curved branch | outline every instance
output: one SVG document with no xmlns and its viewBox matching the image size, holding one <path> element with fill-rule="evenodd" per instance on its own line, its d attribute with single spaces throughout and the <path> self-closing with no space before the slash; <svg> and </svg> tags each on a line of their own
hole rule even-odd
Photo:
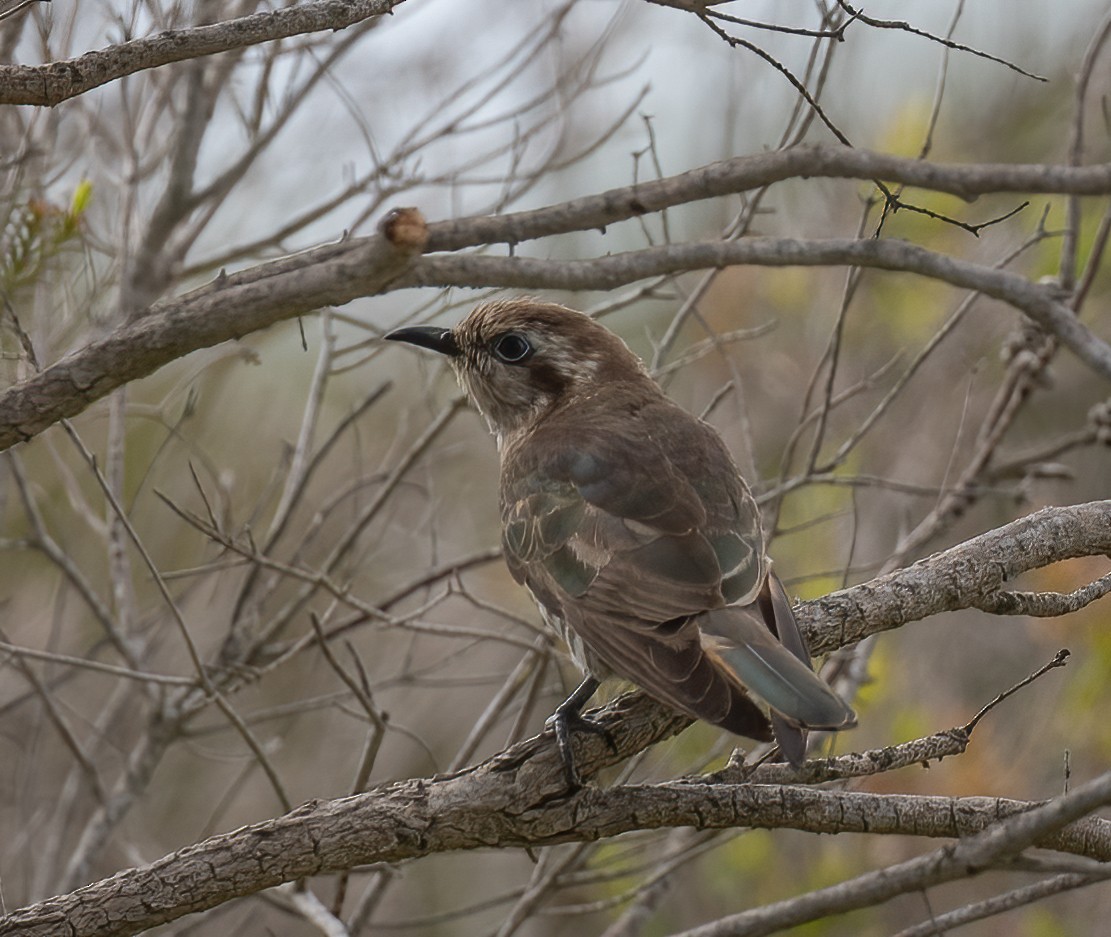
<svg viewBox="0 0 1111 937">
<path fill-rule="evenodd" d="M 859 908 L 875 906 L 903 894 L 925 890 L 939 884 L 964 878 L 993 866 L 1003 865 L 1028 846 L 1037 843 L 1046 830 L 1058 829 L 1065 819 L 1081 816 L 1111 799 L 1111 773 L 1106 773 L 1072 792 L 1003 820 L 999 824 L 955 844 L 802 896 L 723 918 L 711 924 L 682 932 L 678 937 L 723 937 L 728 934 L 763 937 L 809 921 Z"/>
<path fill-rule="evenodd" d="M 504 242 L 514 244 L 544 236 L 596 228 L 690 202 L 753 190 L 792 178 L 834 178 L 867 181 L 877 180 L 951 194 L 969 201 L 988 193 L 1066 194 L 1094 196 L 1111 194 L 1111 164 L 1078 167 L 1040 164 L 966 164 L 946 165 L 832 144 L 820 144 L 732 158 L 669 177 L 615 189 L 537 210 L 443 222 L 430 226 L 429 251 L 443 251 L 484 244 Z"/>
<path fill-rule="evenodd" d="M 848 265 L 919 274 L 1008 302 L 1040 325 L 1098 373 L 1111 381 L 1111 347 L 1084 325 L 1052 286 L 1034 283 L 1019 274 L 960 260 L 903 241 L 838 239 L 812 241 L 782 238 L 750 238 L 740 241 L 717 241 L 667 245 L 581 261 L 554 261 L 528 258 L 451 255 L 421 258 L 394 286 L 420 286 L 509 287 L 539 289 L 610 289 L 652 276 L 744 264 L 771 266 L 809 266 Z"/>
<path fill-rule="evenodd" d="M 525 258 L 460 255 L 390 258 L 389 244 L 377 235 L 299 254 L 220 278 L 204 287 L 153 307 L 147 314 L 66 357 L 0 395 L 0 450 L 28 439 L 60 419 L 74 415 L 119 386 L 149 374 L 178 357 L 244 335 L 328 304 L 342 304 L 358 297 L 406 287 L 433 286 L 606 289 L 659 274 L 743 264 L 775 266 L 856 265 L 922 275 L 998 298 L 1028 315 L 1097 372 L 1111 380 L 1111 347 L 1091 332 L 1049 286 L 1034 283 L 1017 274 L 958 260 L 900 241 L 851 240 L 808 241 L 768 238 L 669 245 L 582 261 L 551 261 Z"/>
<path fill-rule="evenodd" d="M 359 296 L 380 292 L 410 263 L 423 244 L 423 222 L 414 225 L 414 231 L 391 227 L 387 217 L 387 233 L 317 249 L 258 266 L 241 273 L 224 276 L 177 299 L 153 306 L 150 310 L 0 394 L 0 450 L 29 439 L 53 423 L 76 414 L 117 387 L 150 374 L 166 364 L 196 350 L 241 337 L 325 305 L 343 304 Z M 402 214 L 419 217 L 419 213 L 403 210 Z"/>
<path fill-rule="evenodd" d="M 173 359 L 319 308 L 409 285 L 605 289 L 653 275 L 747 263 L 776 266 L 849 264 L 921 274 L 1001 299 L 1038 322 L 1097 372 L 1111 379 L 1111 348 L 1086 327 L 1052 287 L 1031 282 L 1020 275 L 959 260 L 899 241 L 761 239 L 669 245 L 584 261 L 548 261 L 513 257 L 435 256 L 381 269 L 382 238 L 375 235 L 327 245 L 243 270 L 151 308 L 104 339 L 93 342 L 0 395 L 0 451 L 79 411 L 117 387 L 149 374 Z M 1111 165 L 1077 168 L 1050 166 L 941 166 L 840 147 L 805 147 L 719 163 L 663 180 L 634 185 L 531 212 L 467 218 L 428 225 L 419 251 L 447 251 L 494 243 L 511 243 L 606 225 L 674 205 L 741 191 L 796 175 L 871 178 L 877 174 L 904 183 L 973 196 L 982 191 L 1037 191 L 1111 195 Z"/>
<path fill-rule="evenodd" d="M 26 105 L 53 106 L 100 86 L 143 70 L 297 35 L 324 30 L 340 30 L 372 17 L 389 13 L 404 0 L 317 0 L 312 2 L 254 14 L 223 22 L 183 29 L 165 31 L 157 35 L 133 40 L 86 53 L 76 58 L 34 66 L 20 65 L 0 65 L 0 105 Z"/>
<path fill-rule="evenodd" d="M 801 626 L 808 633 L 814 653 L 824 653 L 883 631 L 942 612 L 981 607 L 987 599 L 1000 591 L 1004 583 L 1022 573 L 1060 561 L 1083 556 L 1111 555 L 1111 499 L 1064 507 L 1048 507 L 889 574 L 802 604 L 795 610 Z"/>
<path fill-rule="evenodd" d="M 479 766 L 452 775 L 394 783 L 354 797 L 308 804 L 284 816 L 213 837 L 152 863 L 0 918 L 0 937 L 56 934 L 62 922 L 73 937 L 130 934 L 280 883 L 375 862 L 397 861 L 445 851 L 493 847 L 516 848 L 595 839 L 633 830 L 676 826 L 793 828 L 821 832 L 869 831 L 963 839 L 962 863 L 974 869 L 1033 844 L 1106 861 L 1111 859 L 1111 821 L 1083 816 L 1084 797 L 1104 797 L 1111 787 L 1104 778 L 1099 792 L 1078 790 L 1043 806 L 996 798 L 947 798 L 826 791 L 797 786 L 689 782 L 585 789 L 566 797 L 559 753 L 551 737 L 540 736 L 514 746 Z M 1074 556 L 1111 552 L 1111 501 L 1044 510 L 885 577 L 800 606 L 799 615 L 816 641 L 827 647 L 941 611 L 968 606 L 1018 572 Z M 591 734 L 575 735 L 576 763 L 586 778 L 688 725 L 687 721 L 638 694 L 620 698 L 595 717 L 611 736 L 616 750 Z"/>
<path fill-rule="evenodd" d="M 562 782 L 553 746 L 547 745 L 545 774 L 536 774 L 537 761 L 521 759 L 536 751 L 534 738 L 475 768 L 450 776 L 399 782 L 356 796 L 307 804 L 283 816 L 212 837 L 145 866 L 125 871 L 65 896 L 53 898 L 0 919 L 0 937 L 45 937 L 64 920 L 71 937 L 130 934 L 279 884 L 377 862 L 396 862 L 441 852 L 481 848 L 518 848 L 591 841 L 629 831 L 687 826 L 699 829 L 738 828 L 790 828 L 816 832 L 873 832 L 961 839 L 991 831 L 965 845 L 968 862 L 990 863 L 988 847 L 997 841 L 1017 839 L 1013 853 L 1030 844 L 1106 861 L 1111 858 L 1111 822 L 1072 811 L 1061 824 L 1014 821 L 994 826 L 1020 814 L 1046 814 L 1047 805 L 987 797 L 958 798 L 827 791 L 794 786 L 676 783 L 583 789 L 572 797 L 560 797 Z M 1111 787 L 1104 778 L 1102 797 Z"/>
<path fill-rule="evenodd" d="M 998 592 L 984 598 L 976 607 L 986 612 L 1004 615 L 1024 615 L 1032 617 L 1056 617 L 1074 612 L 1111 593 L 1111 573 L 1085 586 L 1066 594 L 1050 592 Z"/>
<path fill-rule="evenodd" d="M 147 315 L 92 343 L 0 395 L 0 449 L 30 438 L 60 418 L 74 415 L 110 391 L 192 351 L 244 335 L 327 304 L 343 304 L 359 296 L 405 287 L 430 286 L 607 289 L 659 274 L 743 264 L 775 266 L 853 265 L 920 274 L 1001 299 L 1028 315 L 1100 374 L 1111 380 L 1111 347 L 1092 333 L 1050 287 L 1034 283 L 1017 274 L 958 260 L 900 241 L 851 240 L 808 241 L 768 238 L 669 245 L 581 261 L 551 261 L 526 258 L 453 255 L 426 257 L 381 269 L 384 240 L 377 236 L 303 253 L 233 275 L 154 307 Z"/>
</svg>

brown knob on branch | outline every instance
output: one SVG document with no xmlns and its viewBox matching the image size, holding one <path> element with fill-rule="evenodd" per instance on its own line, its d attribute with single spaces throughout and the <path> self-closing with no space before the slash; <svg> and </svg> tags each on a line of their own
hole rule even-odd
<svg viewBox="0 0 1111 937">
<path fill-rule="evenodd" d="M 415 207 L 394 208 L 385 215 L 378 225 L 378 231 L 397 248 L 415 253 L 421 252 L 428 241 L 427 224 L 421 212 Z"/>
</svg>

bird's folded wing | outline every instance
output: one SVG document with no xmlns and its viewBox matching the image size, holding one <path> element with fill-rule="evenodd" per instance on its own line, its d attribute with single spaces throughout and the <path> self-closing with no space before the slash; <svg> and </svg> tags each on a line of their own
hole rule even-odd
<svg viewBox="0 0 1111 937">
<path fill-rule="evenodd" d="M 511 571 L 518 580 L 561 590 L 583 607 L 655 623 L 753 597 L 763 580 L 764 560 L 757 510 L 720 440 L 708 428 L 690 419 L 666 421 L 661 413 L 653 424 L 671 429 L 639 433 L 631 450 L 626 437 L 589 430 L 534 441 L 525 457 L 503 472 L 503 543 Z M 660 436 L 666 432 L 682 438 Z"/>
</svg>

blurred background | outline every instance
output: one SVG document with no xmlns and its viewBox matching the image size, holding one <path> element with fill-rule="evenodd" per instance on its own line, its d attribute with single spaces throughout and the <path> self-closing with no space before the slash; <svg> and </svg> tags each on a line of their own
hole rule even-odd
<svg viewBox="0 0 1111 937">
<path fill-rule="evenodd" d="M 405 290 L 363 299 L 184 358 L 0 457 L 0 880 L 5 907 L 16 908 L 306 801 L 467 766 L 536 731 L 578 677 L 499 557 L 495 444 L 441 362 L 377 340 L 400 322 L 453 323 L 489 292 Z M 431 220 L 538 207 L 798 142 L 835 140 L 783 72 L 802 80 L 840 133 L 858 147 L 946 162 L 1067 162 L 1077 113 L 1077 76 L 1108 7 L 1098 2 L 870 3 L 867 12 L 993 55 L 1006 64 L 903 31 L 850 23 L 841 41 L 709 21 L 774 58 L 728 42 L 689 12 L 641 1 L 408 0 L 388 18 L 139 73 L 51 108 L 1 110 L 0 385 L 8 385 L 107 332 L 134 310 L 257 262 L 372 229 L 389 207 L 415 204 Z M 658 279 L 611 293 L 543 294 L 599 316 L 652 365 L 671 396 L 721 430 L 764 504 L 777 571 L 801 600 L 865 580 L 1042 507 L 1110 497 L 1104 382 L 1028 328 L 1014 309 L 911 275 L 829 268 L 748 267 Z M 910 857 L 937 844 L 909 838 L 677 830 L 582 846 L 438 856 L 311 883 L 357 934 L 667 934 Z M 1061 619 L 999 618 L 976 612 L 937 616 L 870 641 L 848 669 L 861 727 L 830 742 L 835 752 L 890 745 L 967 722 L 979 708 L 1068 646 L 1073 656 L 985 719 L 964 757 L 862 781 L 858 789 L 1044 799 L 1103 770 L 1111 753 L 1107 718 L 1111 636 L 1107 601 Z M 871 183 L 791 180 L 738 198 L 703 201 L 627 223 L 518 245 L 522 256 L 588 258 L 663 243 L 752 235 L 806 238 L 872 236 L 882 218 Z M 119 2 L 38 5 L 0 24 L 1 61 L 31 64 L 281 4 Z M 1030 276 L 1060 276 L 1066 199 L 1036 195 L 1013 216 L 976 233 L 906 209 L 882 219 L 882 235 Z M 994 873 L 807 927 L 813 935 L 881 935 L 1022 882 Z M 972 937 L 1100 933 L 1111 892 L 1097 886 L 964 928 Z M 284 895 L 266 894 L 161 928 L 158 933 L 314 934 Z M 721 765 L 737 741 L 701 724 L 650 751 L 623 777 L 670 778 Z M 752 2 L 715 8 L 738 17 L 812 31 L 848 20 L 837 4 Z M 1083 162 L 1107 161 L 1107 53 L 1090 56 Z M 972 203 L 914 191 L 913 204 L 976 226 L 1017 210 L 1025 198 L 989 194 Z M 1045 568 L 1016 587 L 1067 592 L 1106 572 L 1107 561 L 1083 560 Z M 196 686 L 193 653 L 206 663 L 259 749 Z M 1094 267 L 1083 319 L 1106 337 L 1108 276 Z M 1087 264 L 1105 205 L 1084 203 L 1077 256 Z M 123 676 L 118 668 L 181 678 L 160 683 Z"/>
</svg>

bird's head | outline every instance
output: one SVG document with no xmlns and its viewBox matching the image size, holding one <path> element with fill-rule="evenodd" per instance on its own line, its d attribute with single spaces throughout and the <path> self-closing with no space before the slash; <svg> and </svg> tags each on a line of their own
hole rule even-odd
<svg viewBox="0 0 1111 937">
<path fill-rule="evenodd" d="M 616 381 L 644 382 L 655 387 L 639 358 L 613 333 L 584 314 L 559 305 L 527 298 L 480 304 L 453 329 L 424 326 L 401 328 L 384 337 L 428 348 L 448 356 L 460 382 L 501 442 L 506 435 L 527 427 L 553 409 L 578 397 L 589 395 Z"/>
</svg>

